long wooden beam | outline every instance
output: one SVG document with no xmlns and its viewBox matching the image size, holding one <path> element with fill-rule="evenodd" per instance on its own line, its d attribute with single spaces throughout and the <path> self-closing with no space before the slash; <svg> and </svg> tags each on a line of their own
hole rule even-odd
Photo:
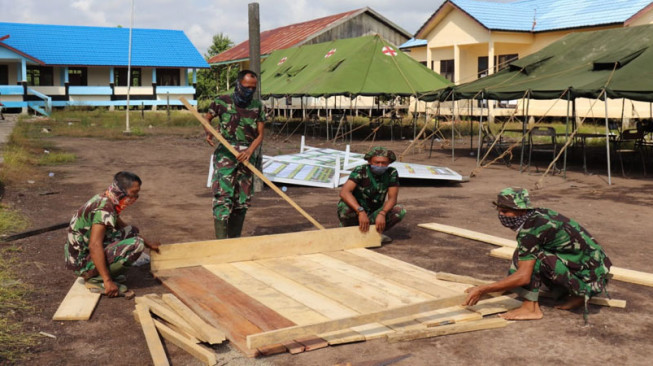
<svg viewBox="0 0 653 366">
<path fill-rule="evenodd" d="M 451 297 L 423 302 L 367 314 L 363 314 L 351 317 L 336 319 L 320 323 L 301 326 L 295 326 L 247 336 L 247 347 L 251 349 L 302 337 L 324 333 L 376 322 L 393 319 L 412 314 L 416 314 L 448 307 L 462 304 L 467 295 L 458 295 Z"/>
<path fill-rule="evenodd" d="M 151 252 L 151 270 L 155 272 L 160 270 L 210 264 L 246 261 L 295 255 L 380 246 L 381 240 L 380 235 L 372 225 L 367 233 L 361 233 L 358 227 L 348 227 L 260 236 L 246 237 L 175 244 L 168 244 L 160 246 L 160 253 Z"/>
<path fill-rule="evenodd" d="M 490 253 L 491 256 L 504 259 L 511 259 L 515 248 L 518 246 L 516 240 L 510 240 L 473 231 L 435 223 L 429 223 L 427 224 L 419 224 L 418 226 L 424 228 L 467 238 L 474 240 L 496 245 L 503 247 L 501 248 L 493 249 Z M 622 268 L 613 265 L 610 270 L 613 279 L 617 280 L 646 286 L 653 287 L 653 273 L 650 273 Z"/>
<path fill-rule="evenodd" d="M 505 319 L 499 318 L 490 318 L 474 321 L 469 321 L 447 325 L 432 327 L 424 329 L 411 330 L 389 334 L 387 337 L 388 341 L 392 343 L 395 342 L 412 340 L 451 334 L 490 329 L 504 327 L 509 323 Z"/>
<path fill-rule="evenodd" d="M 297 204 L 272 182 L 258 169 L 247 161 L 241 162 L 251 171 L 292 206 L 315 226 L 319 229 L 324 230 L 325 228 Z M 234 156 L 238 156 L 239 152 L 235 150 L 232 145 L 214 129 L 211 125 L 188 101 L 185 97 L 181 97 L 180 100 L 189 111 L 201 122 L 205 129 L 215 136 L 219 142 L 229 150 Z"/>
</svg>

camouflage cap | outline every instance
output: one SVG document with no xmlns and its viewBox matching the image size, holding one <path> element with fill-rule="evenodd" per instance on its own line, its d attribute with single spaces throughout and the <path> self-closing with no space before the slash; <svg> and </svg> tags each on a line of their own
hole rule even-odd
<svg viewBox="0 0 653 366">
<path fill-rule="evenodd" d="M 530 202 L 529 193 L 527 189 L 523 188 L 514 188 L 510 187 L 504 189 L 498 194 L 496 202 L 493 202 L 496 206 L 518 210 L 532 209 L 534 208 Z"/>
<path fill-rule="evenodd" d="M 383 147 L 377 146 L 378 147 L 373 147 L 370 151 L 365 154 L 364 159 L 369 161 L 372 158 L 376 156 L 387 157 L 390 161 L 390 163 L 396 161 L 396 156 L 394 152 Z"/>
</svg>

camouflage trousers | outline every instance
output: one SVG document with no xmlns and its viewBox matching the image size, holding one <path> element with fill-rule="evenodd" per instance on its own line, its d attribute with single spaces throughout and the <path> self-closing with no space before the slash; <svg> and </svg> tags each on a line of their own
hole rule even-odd
<svg viewBox="0 0 653 366">
<path fill-rule="evenodd" d="M 570 269 L 568 265 L 559 257 L 554 254 L 542 251 L 538 253 L 532 275 L 530 283 L 525 286 L 512 290 L 521 297 L 530 301 L 538 301 L 540 288 L 543 284 L 555 294 L 561 294 L 565 293 L 590 298 L 603 292 L 608 282 L 608 274 L 589 281 L 580 277 Z M 515 251 L 510 269 L 509 274 L 515 273 L 517 269 L 518 258 L 517 251 Z"/>
<path fill-rule="evenodd" d="M 253 175 L 251 171 L 243 164 L 239 163 L 232 153 L 227 150 L 228 149 L 221 145 L 214 151 L 213 162 L 212 188 L 213 198 L 213 217 L 217 220 L 228 220 L 232 211 L 239 211 L 244 214 L 249 206 L 252 197 Z M 239 152 L 247 149 L 247 146 L 234 146 Z M 255 164 L 255 157 L 253 155 L 249 160 L 250 164 Z"/>
<path fill-rule="evenodd" d="M 105 237 L 104 251 L 108 269 L 109 268 L 129 267 L 134 261 L 138 259 L 145 247 L 144 240 L 138 235 L 139 231 L 137 227 L 127 226 L 119 230 L 116 230 L 107 237 Z M 89 252 L 89 254 L 79 262 L 76 263 L 75 273 L 81 276 L 86 280 L 92 277 L 100 276 Z M 119 264 L 119 266 L 113 266 L 113 264 Z"/>
<path fill-rule="evenodd" d="M 359 224 L 357 211 L 352 209 L 344 202 L 340 201 L 337 206 L 337 212 L 341 227 L 358 226 Z M 406 211 L 401 204 L 396 204 L 390 211 L 386 213 L 386 226 L 385 230 L 388 230 L 397 224 L 404 218 Z M 374 224 L 377 216 L 383 207 L 382 207 L 372 212 L 366 212 L 370 221 L 370 225 Z"/>
</svg>

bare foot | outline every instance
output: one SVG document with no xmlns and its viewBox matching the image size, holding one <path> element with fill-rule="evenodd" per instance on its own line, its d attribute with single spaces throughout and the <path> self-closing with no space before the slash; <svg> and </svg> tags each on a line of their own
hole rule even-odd
<svg viewBox="0 0 653 366">
<path fill-rule="evenodd" d="M 527 301 L 523 301 L 522 305 L 520 308 L 512 310 L 504 314 L 499 314 L 498 316 L 504 319 L 509 320 L 537 320 L 543 318 L 543 314 L 540 309 L 538 302 Z"/>
<path fill-rule="evenodd" d="M 562 304 L 558 305 L 555 306 L 555 308 L 563 310 L 571 310 L 575 309 L 584 305 L 584 297 L 580 296 L 568 296 L 566 302 Z"/>
</svg>

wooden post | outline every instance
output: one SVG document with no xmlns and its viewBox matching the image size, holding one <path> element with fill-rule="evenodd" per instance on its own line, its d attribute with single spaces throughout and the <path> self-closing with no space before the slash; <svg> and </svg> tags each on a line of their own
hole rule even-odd
<svg viewBox="0 0 653 366">
<path fill-rule="evenodd" d="M 249 41 L 249 69 L 258 75 L 257 86 L 254 97 L 255 100 L 260 100 L 262 87 L 260 73 L 260 27 L 259 4 L 255 2 L 248 4 Z M 254 177 L 253 184 L 254 192 L 258 192 L 262 191 L 264 185 L 258 177 Z M 257 151 L 257 155 L 259 158 L 256 162 L 256 167 L 258 170 L 262 170 L 262 148 L 263 144 L 262 142 Z"/>
<path fill-rule="evenodd" d="M 251 164 L 247 160 L 242 162 L 245 166 L 257 176 L 266 184 L 278 194 L 320 230 L 324 230 L 324 227 L 307 213 L 273 183 L 258 169 Z M 238 151 L 216 131 L 204 117 L 200 115 L 198 111 L 191 105 L 185 97 L 181 97 L 180 100 L 188 110 L 192 112 L 195 117 L 201 122 L 205 129 L 214 135 L 220 143 L 224 145 L 234 156 L 238 156 Z"/>
</svg>

